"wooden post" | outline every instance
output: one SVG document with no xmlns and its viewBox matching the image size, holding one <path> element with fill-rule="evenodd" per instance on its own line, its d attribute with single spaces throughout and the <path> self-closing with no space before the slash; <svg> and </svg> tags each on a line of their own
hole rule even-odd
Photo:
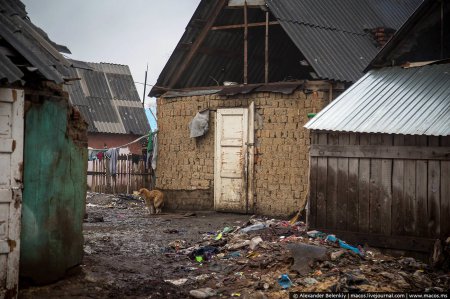
<svg viewBox="0 0 450 299">
<path fill-rule="evenodd" d="M 103 159 L 105 160 L 106 176 L 106 193 L 110 193 L 111 191 L 111 179 L 110 162 L 109 164 L 110 159 Z"/>
<path fill-rule="evenodd" d="M 265 37 L 265 83 L 267 84 L 269 81 L 269 13 L 270 12 L 266 11 L 266 18 Z"/>
<path fill-rule="evenodd" d="M 248 84 L 248 17 L 247 12 L 248 14 L 247 7 L 247 3 L 245 0 L 244 7 L 244 54 L 244 84 Z"/>
<path fill-rule="evenodd" d="M 126 166 L 125 170 L 126 172 L 126 178 L 127 190 L 127 194 L 130 194 L 129 190 L 130 185 L 129 181 L 130 182 L 129 164 L 129 155 L 127 155 Z"/>
</svg>

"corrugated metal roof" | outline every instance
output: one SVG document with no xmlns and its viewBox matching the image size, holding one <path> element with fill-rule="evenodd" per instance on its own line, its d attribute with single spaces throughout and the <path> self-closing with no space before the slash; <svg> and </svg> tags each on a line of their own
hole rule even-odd
<svg viewBox="0 0 450 299">
<path fill-rule="evenodd" d="M 72 75 L 82 80 L 70 82 L 65 88 L 69 93 L 71 103 L 79 108 L 80 112 L 87 121 L 89 125 L 88 132 L 102 133 L 129 134 L 143 135 L 148 133 L 150 128 L 130 71 L 128 66 L 122 65 L 102 63 L 91 63 L 70 60 L 73 66 L 77 68 Z"/>
<path fill-rule="evenodd" d="M 66 47 L 58 45 L 49 40 L 48 36 L 41 29 L 37 27 L 29 20 L 23 4 L 17 0 L 0 0 L 0 45 L 9 49 L 13 49 L 13 56 L 1 54 L 0 75 L 0 79 L 9 83 L 13 83 L 21 80 L 24 75 L 25 67 L 30 66 L 38 69 L 43 78 L 58 83 L 63 83 L 68 74 L 67 70 L 69 66 L 68 62 L 58 51 L 70 52 Z M 25 60 L 23 65 L 19 64 L 17 55 Z"/>
<path fill-rule="evenodd" d="M 338 81 L 353 82 L 361 77 L 364 69 L 375 56 L 379 50 L 371 34 L 367 30 L 379 27 L 398 29 L 408 18 L 420 4 L 423 0 L 300 0 L 266 0 L 270 10 L 280 22 L 282 26 L 321 79 L 329 79 Z"/>
<path fill-rule="evenodd" d="M 450 135 L 450 64 L 438 64 L 405 69 L 400 67 L 385 68 L 378 70 L 372 70 L 306 124 L 305 127 L 312 130 L 341 131 L 348 132 L 402 134 L 440 136 Z"/>
<path fill-rule="evenodd" d="M 348 82 L 354 82 L 362 76 L 364 69 L 379 50 L 369 30 L 379 27 L 398 29 L 419 4 L 421 0 L 266 0 L 270 13 L 270 21 L 279 21 L 281 25 L 270 26 L 269 40 L 270 65 L 269 82 L 314 79 L 310 73 L 315 72 L 319 78 Z M 177 82 L 171 88 L 188 88 L 221 85 L 225 81 L 243 82 L 243 30 L 210 30 L 201 45 Z M 158 95 L 166 91 L 171 79 L 187 56 L 191 45 L 196 40 L 213 10 L 219 1 L 202 0 L 187 27 L 185 32 L 164 68 L 150 94 L 152 96 Z M 249 30 L 249 43 L 248 84 L 264 83 L 264 28 L 255 27 Z M 244 23 L 242 9 L 223 9 L 213 26 Z M 249 22 L 264 22 L 264 13 L 257 9 L 250 9 L 248 14 Z M 308 60 L 310 66 L 299 64 L 304 60 Z"/>
</svg>

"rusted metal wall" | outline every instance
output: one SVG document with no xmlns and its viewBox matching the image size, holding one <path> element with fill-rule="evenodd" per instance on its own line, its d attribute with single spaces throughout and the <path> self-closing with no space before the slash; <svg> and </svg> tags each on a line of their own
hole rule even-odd
<svg viewBox="0 0 450 299">
<path fill-rule="evenodd" d="M 68 105 L 68 97 L 63 94 L 59 96 L 28 95 L 26 105 L 25 128 L 23 214 L 22 220 L 20 274 L 38 283 L 46 283 L 57 280 L 65 274 L 66 270 L 81 263 L 83 248 L 82 224 L 85 208 L 87 160 L 87 146 L 86 123 L 80 118 L 80 114 Z"/>
<path fill-rule="evenodd" d="M 450 137 L 440 137 L 380 134 L 326 133 L 313 132 L 311 136 L 310 163 L 310 200 L 308 221 L 310 228 L 329 231 L 358 243 L 368 243 L 373 246 L 406 250 L 429 251 L 434 243 L 433 239 L 446 238 L 450 235 Z"/>
</svg>

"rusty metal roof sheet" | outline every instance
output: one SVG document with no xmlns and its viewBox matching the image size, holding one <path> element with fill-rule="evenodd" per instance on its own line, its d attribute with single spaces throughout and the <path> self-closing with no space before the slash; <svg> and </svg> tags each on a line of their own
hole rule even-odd
<svg viewBox="0 0 450 299">
<path fill-rule="evenodd" d="M 325 108 L 304 126 L 313 130 L 341 131 L 346 132 L 402 134 L 440 136 L 450 135 L 450 64 L 438 64 L 420 67 L 408 68 L 395 67 L 373 70 L 368 73 L 343 94 Z"/>
<path fill-rule="evenodd" d="M 59 83 L 63 83 L 68 74 L 69 63 L 58 51 L 71 53 L 66 47 L 58 45 L 50 40 L 45 32 L 41 29 L 37 27 L 28 19 L 24 4 L 17 0 L 0 0 L 0 46 L 12 50 L 10 54 L 0 54 L 2 63 L 0 65 L 0 79 L 9 83 L 13 83 L 19 81 L 24 77 L 27 67 L 35 68 L 44 79 Z M 17 63 L 18 57 L 24 61 L 24 65 Z"/>
<path fill-rule="evenodd" d="M 65 88 L 69 93 L 71 103 L 79 108 L 81 113 L 89 124 L 88 131 L 102 133 L 127 134 L 143 135 L 148 133 L 150 128 L 130 71 L 128 66 L 114 64 L 100 63 L 91 63 L 69 60 L 76 69 L 72 76 L 81 78 L 81 80 L 70 82 Z"/>
</svg>

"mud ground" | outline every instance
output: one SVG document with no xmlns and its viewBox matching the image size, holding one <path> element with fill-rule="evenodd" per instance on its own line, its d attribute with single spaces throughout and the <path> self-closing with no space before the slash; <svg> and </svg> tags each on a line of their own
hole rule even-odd
<svg viewBox="0 0 450 299">
<path fill-rule="evenodd" d="M 87 218 L 84 224 L 85 256 L 82 265 L 72 270 L 65 279 L 51 285 L 40 287 L 21 287 L 19 298 L 189 298 L 194 293 L 200 298 L 284 299 L 289 297 L 289 291 L 316 292 L 448 292 L 450 285 L 450 237 L 445 243 L 443 250 L 445 258 L 438 267 L 410 257 L 389 255 L 360 243 L 351 250 L 343 249 L 341 245 L 320 232 L 307 231 L 306 225 L 301 221 L 291 223 L 287 221 L 213 212 L 171 213 L 150 216 L 142 201 L 128 197 L 121 197 L 90 193 L 87 198 Z M 284 276 L 288 276 L 288 283 L 279 280 Z"/>
<path fill-rule="evenodd" d="M 228 226 L 237 226 L 242 225 L 249 220 L 249 215 L 242 215 L 208 212 L 195 212 L 194 215 L 183 213 L 170 213 L 157 216 L 150 216 L 142 201 L 119 198 L 109 195 L 91 193 L 87 198 L 87 211 L 88 217 L 84 223 L 85 253 L 82 265 L 72 270 L 65 279 L 51 285 L 40 287 L 28 287 L 20 289 L 19 298 L 188 298 L 190 289 L 183 286 L 179 288 L 163 280 L 183 277 L 191 275 L 192 270 L 180 266 L 180 258 L 168 254 L 169 243 L 176 240 L 184 240 L 188 246 L 201 240 L 204 233 L 213 232 Z"/>
</svg>

